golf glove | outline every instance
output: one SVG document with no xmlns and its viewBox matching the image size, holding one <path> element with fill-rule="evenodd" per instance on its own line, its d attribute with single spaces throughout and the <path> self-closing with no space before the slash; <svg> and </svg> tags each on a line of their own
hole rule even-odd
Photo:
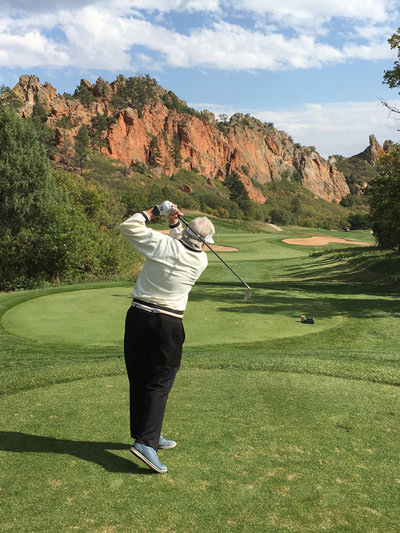
<svg viewBox="0 0 400 533">
<path fill-rule="evenodd" d="M 172 202 L 168 201 L 165 201 L 159 205 L 155 207 L 156 214 L 160 215 L 161 216 L 168 216 L 171 212 L 173 208 L 174 204 Z M 158 209 L 158 214 L 157 212 Z"/>
</svg>

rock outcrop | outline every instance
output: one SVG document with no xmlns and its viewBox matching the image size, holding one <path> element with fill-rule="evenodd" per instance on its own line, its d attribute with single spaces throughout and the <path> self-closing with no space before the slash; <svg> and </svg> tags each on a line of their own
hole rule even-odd
<svg viewBox="0 0 400 533">
<path fill-rule="evenodd" d="M 360 158 L 368 162 L 370 165 L 375 166 L 378 160 L 380 154 L 382 153 L 383 149 L 376 139 L 375 135 L 371 134 L 369 137 L 369 145 L 360 155 L 359 153 Z"/>
<path fill-rule="evenodd" d="M 330 201 L 339 201 L 349 194 L 349 189 L 342 173 L 318 154 L 314 149 L 295 144 L 287 134 L 248 115 L 236 114 L 222 128 L 211 112 L 194 113 L 182 112 L 180 107 L 175 108 L 165 104 L 165 99 L 173 94 L 157 86 L 156 99 L 138 108 L 130 107 L 116 110 L 111 100 L 126 81 L 121 75 L 111 84 L 99 78 L 94 85 L 83 79 L 80 86 L 91 95 L 91 100 L 84 105 L 78 98 L 72 98 L 61 95 L 48 83 L 42 85 L 36 76 L 22 76 L 13 90 L 24 103 L 21 112 L 24 117 L 30 116 L 34 103 L 40 101 L 48 111 L 48 125 L 55 129 L 59 147 L 67 140 L 72 143 L 77 132 L 83 124 L 90 128 L 92 118 L 99 114 L 113 118 L 104 134 L 105 144 L 100 151 L 129 166 L 136 162 L 148 164 L 151 156 L 151 140 L 157 148 L 157 163 L 164 174 L 173 175 L 180 167 L 198 171 L 209 182 L 215 179 L 224 180 L 228 173 L 237 172 L 245 186 L 252 200 L 263 204 L 265 198 L 257 183 L 263 184 L 284 179 L 296 179 L 317 196 Z M 179 139 L 179 158 L 176 157 L 176 143 Z"/>
<path fill-rule="evenodd" d="M 388 153 L 393 145 L 393 141 L 389 140 L 385 140 L 382 147 L 378 142 L 374 134 L 369 135 L 369 146 L 362 152 L 357 156 L 364 160 L 372 166 L 376 165 L 380 156 L 384 153 Z"/>
</svg>

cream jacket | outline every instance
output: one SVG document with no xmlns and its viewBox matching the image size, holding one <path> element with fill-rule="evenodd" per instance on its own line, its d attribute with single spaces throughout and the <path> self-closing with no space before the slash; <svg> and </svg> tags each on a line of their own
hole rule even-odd
<svg viewBox="0 0 400 533">
<path fill-rule="evenodd" d="M 169 235 L 154 231 L 146 226 L 147 216 L 143 213 L 136 213 L 121 224 L 119 228 L 121 232 L 131 245 L 145 256 L 145 263 L 134 287 L 133 298 L 178 311 L 184 311 L 186 307 L 190 290 L 207 266 L 208 262 L 206 253 L 202 251 L 193 251 L 184 246 L 179 240 L 182 233 L 182 227 L 180 223 L 175 227 L 170 229 Z"/>
</svg>

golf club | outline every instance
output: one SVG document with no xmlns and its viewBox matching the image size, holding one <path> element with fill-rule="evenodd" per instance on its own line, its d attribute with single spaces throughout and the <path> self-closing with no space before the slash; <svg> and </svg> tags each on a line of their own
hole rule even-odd
<svg viewBox="0 0 400 533">
<path fill-rule="evenodd" d="M 244 298 L 247 301 L 251 299 L 251 289 L 249 285 L 221 258 L 203 238 L 199 235 L 190 227 L 188 222 L 179 214 L 179 218 L 200 241 L 207 246 L 210 251 L 241 281 L 241 283 L 247 288 Z"/>
</svg>

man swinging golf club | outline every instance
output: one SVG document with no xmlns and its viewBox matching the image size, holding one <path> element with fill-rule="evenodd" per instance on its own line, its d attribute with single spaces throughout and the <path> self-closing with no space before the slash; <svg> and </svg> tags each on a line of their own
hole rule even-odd
<svg viewBox="0 0 400 533">
<path fill-rule="evenodd" d="M 163 419 L 168 396 L 181 362 L 182 347 L 185 337 L 182 319 L 190 290 L 208 264 L 206 253 L 202 251 L 204 243 L 213 243 L 212 237 L 215 231 L 212 221 L 205 217 L 196 217 L 184 230 L 179 219 L 182 215 L 177 206 L 165 200 L 162 204 L 141 213 L 136 213 L 120 225 L 120 230 L 131 245 L 145 256 L 145 262 L 134 288 L 132 304 L 127 313 L 125 327 L 124 350 L 126 367 L 130 385 L 130 423 L 131 435 L 134 440 L 131 452 L 158 473 L 167 472 L 167 467 L 161 463 L 157 454 L 157 449 L 170 449 L 176 447 L 176 442 L 164 438 L 161 433 Z M 170 232 L 167 236 L 146 227 L 146 223 L 160 215 L 168 216 Z"/>
</svg>

